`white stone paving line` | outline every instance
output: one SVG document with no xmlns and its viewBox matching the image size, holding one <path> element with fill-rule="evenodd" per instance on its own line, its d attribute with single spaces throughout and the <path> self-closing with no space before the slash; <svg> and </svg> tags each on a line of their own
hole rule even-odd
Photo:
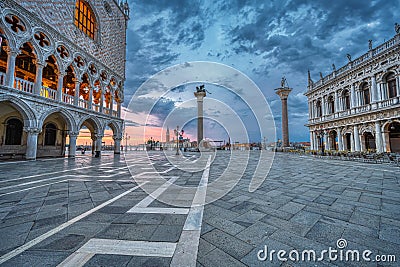
<svg viewBox="0 0 400 267">
<path fill-rule="evenodd" d="M 178 179 L 178 177 L 173 177 L 158 188 L 128 211 L 127 213 L 137 212 L 144 213 L 162 213 L 167 214 L 173 211 L 178 212 L 187 212 L 188 214 L 181 236 L 178 243 L 139 241 L 133 241 L 109 239 L 99 239 L 93 238 L 59 264 L 58 267 L 78 267 L 83 266 L 96 254 L 130 255 L 135 256 L 160 257 L 172 257 L 172 261 L 170 266 L 181 266 L 185 267 L 196 266 L 197 255 L 199 242 L 207 187 L 211 162 L 211 156 L 210 156 L 195 195 L 190 209 L 182 208 L 168 208 L 148 207 L 150 204 Z M 174 213 L 177 214 L 187 214 L 185 213 Z"/>
<path fill-rule="evenodd" d="M 189 209 L 187 208 L 169 208 L 149 207 L 133 207 L 127 212 L 130 213 L 135 213 L 154 214 L 182 214 L 184 215 L 189 213 Z"/>
<path fill-rule="evenodd" d="M 211 156 L 209 156 L 207 163 L 197 190 L 196 192 L 188 215 L 175 251 L 170 266 L 187 267 L 195 267 L 196 265 L 199 242 L 204 208 L 207 188 L 208 181 L 211 162 Z"/>
<path fill-rule="evenodd" d="M 50 178 L 32 181 L 24 183 L 13 185 L 12 186 L 0 187 L 0 191 L 7 189 L 24 186 L 26 185 L 30 185 L 53 180 L 64 178 L 64 180 L 61 181 L 66 181 L 70 179 L 65 179 L 65 178 L 70 177 L 73 179 L 78 178 L 87 178 L 92 177 L 94 176 L 86 175 L 75 175 L 67 174 L 61 176 Z M 120 172 L 113 174 L 109 175 L 105 175 L 93 177 L 96 178 L 109 178 L 126 173 L 127 172 Z M 29 190 L 35 188 L 39 187 L 38 186 L 34 186 L 36 187 L 33 187 L 25 189 L 25 190 Z M 45 185 L 49 185 L 53 183 L 49 183 Z"/>
<path fill-rule="evenodd" d="M 112 203 L 130 193 L 141 187 L 138 185 L 105 202 L 86 212 L 70 220 L 51 230 L 15 249 L 4 255 L 0 257 L 0 265 L 14 257 L 29 249 L 39 243 L 62 230 L 76 222 L 84 218 L 102 208 Z"/>
<path fill-rule="evenodd" d="M 138 207 L 141 208 L 145 208 L 147 207 L 156 199 L 170 186 L 180 177 L 173 177 L 167 181 L 162 185 L 134 206 L 134 207 L 127 211 L 127 213 L 132 213 L 134 209 Z"/>
<path fill-rule="evenodd" d="M 139 241 L 118 240 L 108 239 L 98 239 L 94 238 L 91 239 L 75 252 L 58 265 L 58 267 L 65 267 L 69 266 L 74 267 L 82 266 L 96 254 L 105 254 L 120 255 L 139 256 L 162 257 L 172 257 L 176 247 L 176 243 L 159 242 Z"/>
<path fill-rule="evenodd" d="M 27 179 L 32 178 L 49 175 L 55 174 L 68 172 L 78 170 L 86 169 L 95 167 L 100 168 L 102 166 L 114 164 L 114 162 L 107 162 L 109 163 L 104 163 L 100 165 L 87 166 L 78 168 L 71 169 L 59 171 L 47 173 L 37 174 L 38 175 L 33 175 L 22 177 L 11 179 L 4 180 L 0 180 L 0 184 L 1 183 L 12 181 Z"/>
</svg>

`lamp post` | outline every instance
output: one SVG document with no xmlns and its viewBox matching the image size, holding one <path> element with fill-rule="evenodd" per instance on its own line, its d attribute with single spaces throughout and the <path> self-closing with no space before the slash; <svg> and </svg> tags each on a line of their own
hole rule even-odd
<svg viewBox="0 0 400 267">
<path fill-rule="evenodd" d="M 175 130 L 174 128 L 174 133 L 176 136 L 177 144 L 176 155 L 180 155 L 179 152 L 179 136 L 183 136 L 184 132 L 183 128 L 180 132 L 179 130 L 179 126 L 177 126 Z"/>
<path fill-rule="evenodd" d="M 127 135 L 129 134 L 125 133 L 125 152 L 127 152 L 128 141 L 130 138 L 131 137 Z"/>
</svg>

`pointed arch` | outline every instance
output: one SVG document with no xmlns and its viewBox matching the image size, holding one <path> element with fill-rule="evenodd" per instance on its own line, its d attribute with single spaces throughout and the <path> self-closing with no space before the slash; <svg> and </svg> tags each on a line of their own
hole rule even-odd
<svg viewBox="0 0 400 267">
<path fill-rule="evenodd" d="M 22 116 L 24 120 L 24 127 L 37 127 L 37 123 L 36 116 L 33 110 L 22 100 L 12 95 L 0 95 L 0 103 L 2 102 L 6 102 L 8 103 L 17 110 L 19 111 Z"/>
</svg>

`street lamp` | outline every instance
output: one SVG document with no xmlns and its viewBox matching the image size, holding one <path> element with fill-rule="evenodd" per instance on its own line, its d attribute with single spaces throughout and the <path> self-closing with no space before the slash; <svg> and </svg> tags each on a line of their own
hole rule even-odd
<svg viewBox="0 0 400 267">
<path fill-rule="evenodd" d="M 180 132 L 179 130 L 179 126 L 177 126 L 175 130 L 174 128 L 174 133 L 176 137 L 177 143 L 176 155 L 180 155 L 179 152 L 179 136 L 183 136 L 184 132 L 183 128 Z"/>
<path fill-rule="evenodd" d="M 125 152 L 127 152 L 128 141 L 130 138 L 130 136 L 128 136 L 128 133 L 125 133 Z"/>
</svg>

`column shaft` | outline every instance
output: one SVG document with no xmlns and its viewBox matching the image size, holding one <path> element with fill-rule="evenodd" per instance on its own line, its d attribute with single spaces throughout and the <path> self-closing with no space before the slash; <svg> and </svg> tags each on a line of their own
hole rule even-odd
<svg viewBox="0 0 400 267">
<path fill-rule="evenodd" d="M 360 139 L 358 130 L 358 126 L 356 124 L 353 129 L 354 135 L 354 150 L 357 151 L 361 151 L 360 143 Z"/>
<path fill-rule="evenodd" d="M 282 100 L 282 131 L 283 147 L 289 147 L 289 141 L 288 122 L 288 115 L 287 102 L 287 98 L 283 99 Z"/>
<path fill-rule="evenodd" d="M 10 87 L 14 87 L 15 75 L 15 63 L 18 52 L 14 51 L 9 51 L 8 54 L 7 62 L 6 81 L 6 85 Z"/>
<path fill-rule="evenodd" d="M 375 121 L 375 135 L 376 149 L 378 153 L 382 153 L 384 152 L 383 143 L 382 133 L 380 123 L 378 120 L 376 123 Z"/>
<path fill-rule="evenodd" d="M 38 95 L 42 94 L 41 93 L 42 87 L 42 80 L 44 64 L 38 62 L 36 65 L 36 73 L 34 89 L 34 93 Z"/>
<path fill-rule="evenodd" d="M 35 160 L 37 155 L 37 151 L 38 135 L 40 133 L 40 129 L 36 128 L 29 128 L 24 130 L 27 132 L 27 142 L 26 153 L 25 158 L 29 160 Z"/>
<path fill-rule="evenodd" d="M 75 158 L 76 152 L 76 143 L 78 135 L 78 133 L 70 133 L 69 136 L 69 150 L 68 157 L 73 158 Z"/>
</svg>

